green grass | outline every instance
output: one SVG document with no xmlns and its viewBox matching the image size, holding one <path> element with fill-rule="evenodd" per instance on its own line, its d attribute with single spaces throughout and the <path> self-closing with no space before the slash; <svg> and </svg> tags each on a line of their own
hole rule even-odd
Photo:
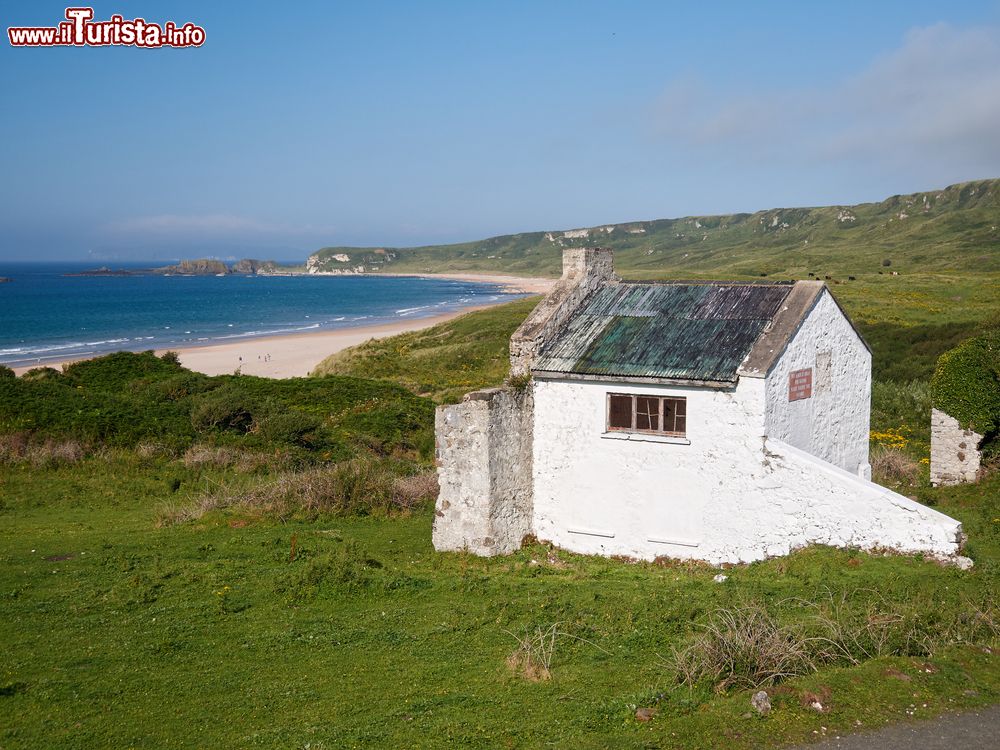
<svg viewBox="0 0 1000 750">
<path fill-rule="evenodd" d="M 430 328 L 381 339 L 375 339 L 332 355 L 320 363 L 313 371 L 312 376 L 336 375 L 376 377 L 399 384 L 420 395 L 429 397 L 439 402 L 456 402 L 467 392 L 503 382 L 509 370 L 508 339 L 540 299 L 536 296 L 518 301 L 470 313 Z"/>
<path fill-rule="evenodd" d="M 833 276 L 828 283 L 874 348 L 873 445 L 896 448 L 914 467 L 894 487 L 963 521 L 975 567 L 966 573 L 918 558 L 819 548 L 727 571 L 728 581 L 715 584 L 710 566 L 636 564 L 564 553 L 536 545 L 497 560 L 432 552 L 432 510 L 424 505 L 408 510 L 391 499 L 396 478 L 431 469 L 433 405 L 502 381 L 508 371 L 507 340 L 538 298 L 472 313 L 434 328 L 367 343 L 331 357 L 308 379 L 276 381 L 240 376 L 207 378 L 150 355 L 118 355 L 29 379 L 0 379 L 0 748 L 152 747 L 732 747 L 774 746 L 1000 701 L 996 595 L 1000 582 L 1000 473 L 977 485 L 933 489 L 928 484 L 930 377 L 936 357 L 997 317 L 996 181 L 948 188 L 924 214 L 922 196 L 854 207 L 855 222 L 840 222 L 834 209 L 806 209 L 701 219 L 706 239 L 691 235 L 692 220 L 641 223 L 646 234 L 606 233 L 626 278 Z M 811 613 L 844 599 L 844 617 L 862 622 L 874 607 L 896 625 L 885 653 L 852 665 L 842 658 L 771 689 L 774 711 L 766 718 L 750 713 L 748 690 L 715 691 L 707 681 L 685 688 L 671 664 L 672 651 L 690 645 L 718 610 L 760 603 L 783 628 L 806 628 Z M 560 246 L 537 234 L 397 254 L 389 270 L 474 270 L 556 274 Z M 556 625 L 560 632 L 547 681 L 532 682 L 512 672 L 507 663 L 521 636 Z M 307 512 L 286 512 L 298 485 L 335 462 L 336 490 Z M 262 487 L 261 504 L 205 501 Z M 636 722 L 636 707 L 656 709 L 652 722 Z M 828 710 L 820 715 L 807 706 L 818 695 Z"/>
<path fill-rule="evenodd" d="M 228 478 L 224 473 L 193 471 L 166 459 L 141 460 L 128 452 L 115 452 L 67 468 L 0 467 L 0 643 L 0 747 L 542 747 L 759 746 L 802 740 L 882 724 L 1000 700 L 1000 664 L 977 645 L 943 644 L 930 655 L 889 656 L 788 681 L 772 694 L 775 707 L 769 718 L 747 717 L 749 692 L 681 687 L 666 662 L 672 648 L 684 644 L 715 609 L 753 600 L 765 602 L 785 622 L 800 616 L 794 597 L 819 601 L 845 593 L 862 607 L 875 592 L 924 616 L 929 626 L 972 601 L 982 603 L 995 594 L 1000 572 L 1000 485 L 995 477 L 985 486 L 926 491 L 940 508 L 966 521 L 978 566 L 969 574 L 912 558 L 820 549 L 729 570 L 726 584 L 715 584 L 709 567 L 630 564 L 530 547 L 513 556 L 489 560 L 431 550 L 429 509 L 398 518 L 325 518 L 309 521 L 246 523 L 240 516 L 216 514 L 194 523 L 158 528 L 153 523 L 161 503 L 177 495 L 193 498 Z M 577 638 L 557 642 L 551 680 L 535 683 L 516 676 L 505 665 L 518 633 L 557 622 Z M 829 694 L 824 715 L 802 706 L 807 693 Z M 653 722 L 639 723 L 633 717 L 637 705 L 658 709 Z"/>
<path fill-rule="evenodd" d="M 197 442 L 284 454 L 306 462 L 350 457 L 363 446 L 386 454 L 399 449 L 428 457 L 432 450 L 432 404 L 395 385 L 360 378 L 340 377 L 277 380 L 239 375 L 210 377 L 187 371 L 171 358 L 158 358 L 151 351 L 140 354 L 123 352 L 68 365 L 64 373 L 42 370 L 44 377 L 0 378 L 0 434 L 20 433 L 32 440 L 71 439 L 99 445 L 133 446 L 140 442 L 161 442 L 180 450 Z"/>
<path fill-rule="evenodd" d="M 930 377 L 936 357 L 991 322 L 1000 321 L 1000 191 L 1000 180 L 986 180 L 854 206 L 777 209 L 725 216 L 707 216 L 602 225 L 585 238 L 564 238 L 561 232 L 528 232 L 461 244 L 405 248 L 324 248 L 312 256 L 321 267 L 338 268 L 363 264 L 371 271 L 414 272 L 476 271 L 525 275 L 558 276 L 563 247 L 598 245 L 614 248 L 616 269 L 626 279 L 824 279 L 875 350 L 875 376 L 900 382 Z M 331 259 L 334 253 L 352 256 L 346 264 Z"/>
<path fill-rule="evenodd" d="M 566 238 L 561 231 L 518 233 L 467 243 L 406 248 L 326 247 L 313 254 L 313 262 L 332 270 L 364 264 L 371 269 L 397 272 L 496 271 L 526 275 L 558 275 L 562 247 L 597 245 L 615 248 L 617 267 L 632 274 L 647 273 L 701 277 L 724 274 L 723 278 L 772 276 L 804 278 L 810 273 L 845 279 L 850 275 L 898 272 L 903 275 L 933 272 L 1000 272 L 1000 255 L 995 251 L 1000 240 L 1000 180 L 981 180 L 926 192 L 891 197 L 881 202 L 842 207 L 782 208 L 722 216 L 703 216 L 601 225 L 590 230 L 587 237 Z M 349 255 L 350 261 L 338 262 L 332 257 L 337 254 Z"/>
</svg>

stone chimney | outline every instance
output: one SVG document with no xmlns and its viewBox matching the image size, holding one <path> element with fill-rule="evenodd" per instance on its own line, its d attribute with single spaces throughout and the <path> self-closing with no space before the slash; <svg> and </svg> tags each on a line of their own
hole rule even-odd
<svg viewBox="0 0 1000 750">
<path fill-rule="evenodd" d="M 511 378 L 521 378 L 529 375 L 543 345 L 563 327 L 577 308 L 595 291 L 605 284 L 618 282 L 618 278 L 614 273 L 613 252 L 610 248 L 587 247 L 583 248 L 568 248 L 563 250 L 563 274 L 559 281 L 511 337 L 510 346 Z"/>
</svg>

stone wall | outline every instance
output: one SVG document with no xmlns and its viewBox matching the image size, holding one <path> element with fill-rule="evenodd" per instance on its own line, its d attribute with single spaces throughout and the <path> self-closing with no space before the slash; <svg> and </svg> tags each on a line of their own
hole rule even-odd
<svg viewBox="0 0 1000 750">
<path fill-rule="evenodd" d="M 977 481 L 981 463 L 981 456 L 979 448 L 984 436 L 972 430 L 963 429 L 958 420 L 937 409 L 932 409 L 931 418 L 931 441 L 930 480 L 933 485 L 950 485 Z"/>
<path fill-rule="evenodd" d="M 485 389 L 466 395 L 462 403 L 438 408 L 436 415 L 436 452 L 440 490 L 436 506 L 433 534 L 433 546 L 440 551 L 468 551 L 484 556 L 510 553 L 520 548 L 522 539 L 532 531 L 532 440 L 533 406 L 531 388 L 513 389 Z"/>
<path fill-rule="evenodd" d="M 616 279 L 613 264 L 613 253 L 609 248 L 572 248 L 563 250 L 563 276 L 512 336 L 510 343 L 511 377 L 522 377 L 529 374 L 543 344 L 564 326 L 572 314 L 584 301 L 587 297 L 601 286 Z"/>
</svg>

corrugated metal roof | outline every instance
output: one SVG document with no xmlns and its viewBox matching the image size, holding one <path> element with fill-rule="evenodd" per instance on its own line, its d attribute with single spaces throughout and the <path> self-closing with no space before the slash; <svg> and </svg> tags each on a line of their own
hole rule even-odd
<svg viewBox="0 0 1000 750">
<path fill-rule="evenodd" d="M 790 284 L 669 283 L 663 284 L 620 283 L 608 285 L 594 293 L 572 317 L 566 327 L 542 348 L 534 369 L 542 371 L 598 375 L 666 378 L 702 381 L 735 381 L 738 368 L 767 324 L 778 311 L 792 288 Z"/>
</svg>

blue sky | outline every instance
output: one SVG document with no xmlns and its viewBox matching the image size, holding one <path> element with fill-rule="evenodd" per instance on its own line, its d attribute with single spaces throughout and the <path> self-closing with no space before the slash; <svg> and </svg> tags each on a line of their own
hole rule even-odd
<svg viewBox="0 0 1000 750">
<path fill-rule="evenodd" d="M 98 21 L 115 13 L 155 21 L 195 22 L 207 30 L 207 44 L 197 49 L 72 48 L 28 49 L 0 45 L 2 180 L 0 184 L 0 259 L 153 259 L 209 255 L 300 259 L 322 245 L 410 245 L 468 240 L 517 231 L 570 228 L 612 222 L 790 206 L 862 202 L 976 178 L 1000 177 L 1000 2 L 687 3 L 674 2 L 162 3 L 117 1 L 94 4 Z M 56 25 L 66 3 L 0 2 L 2 26 Z"/>
</svg>

